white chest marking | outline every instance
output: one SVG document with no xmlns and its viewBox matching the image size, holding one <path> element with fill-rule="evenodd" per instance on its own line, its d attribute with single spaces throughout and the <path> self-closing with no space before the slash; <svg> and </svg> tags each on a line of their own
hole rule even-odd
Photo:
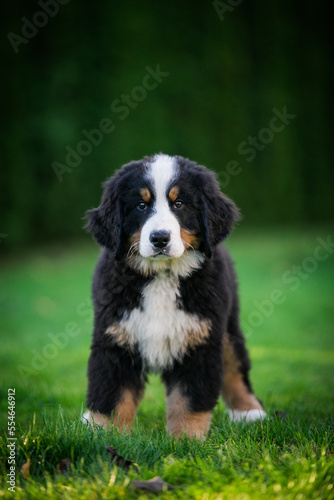
<svg viewBox="0 0 334 500">
<path fill-rule="evenodd" d="M 209 334 L 210 325 L 208 321 L 199 319 L 197 315 L 188 313 L 176 306 L 179 296 L 177 279 L 173 277 L 167 277 L 161 274 L 148 284 L 143 291 L 142 308 L 136 308 L 123 318 L 118 327 L 112 325 L 107 329 L 107 333 L 114 335 L 116 342 L 119 333 L 119 342 L 124 345 L 125 341 L 131 345 L 137 345 L 142 356 L 149 367 L 157 370 L 171 365 L 174 359 L 181 359 L 183 354 L 190 348 L 202 343 Z"/>
</svg>

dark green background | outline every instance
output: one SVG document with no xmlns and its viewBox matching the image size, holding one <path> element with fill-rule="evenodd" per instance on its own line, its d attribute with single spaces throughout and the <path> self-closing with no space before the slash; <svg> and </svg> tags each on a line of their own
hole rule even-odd
<svg viewBox="0 0 334 500">
<path fill-rule="evenodd" d="M 217 171 L 224 190 L 241 207 L 246 225 L 313 224 L 333 220 L 333 115 L 331 105 L 333 90 L 332 72 L 333 46 L 331 34 L 333 29 L 328 2 L 300 1 L 225 1 L 228 10 L 219 13 L 212 2 L 161 2 L 144 0 L 140 2 L 80 2 L 73 0 L 59 7 L 59 12 L 26 43 L 20 43 L 16 54 L 6 34 L 11 32 L 21 36 L 25 18 L 32 21 L 36 12 L 43 10 L 37 2 L 19 0 L 2 5 L 1 25 L 3 58 L 1 83 L 2 167 L 1 212 L 1 250 L 83 235 L 82 218 L 85 210 L 100 203 L 101 182 L 124 163 L 159 151 L 186 156 Z M 55 161 L 65 163 L 66 145 L 75 148 L 83 138 L 82 130 L 95 129 L 103 118 L 110 118 L 116 128 L 71 172 L 67 172 L 60 183 L 51 165 Z M 113 102 L 142 84 L 148 65 L 153 69 L 158 66 L 169 75 L 134 108 L 124 120 L 109 108 Z M 239 145 L 269 126 L 275 108 L 281 111 L 285 107 L 295 118 L 248 162 L 249 155 L 238 152 Z M 231 159 L 238 161 L 243 171 L 227 182 L 223 172 Z"/>
</svg>

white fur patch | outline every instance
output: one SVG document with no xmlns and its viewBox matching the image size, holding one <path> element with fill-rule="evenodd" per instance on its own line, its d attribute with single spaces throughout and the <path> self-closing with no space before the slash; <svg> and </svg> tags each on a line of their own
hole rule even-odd
<svg viewBox="0 0 334 500">
<path fill-rule="evenodd" d="M 130 345 L 137 345 L 144 360 L 151 369 L 159 370 L 172 364 L 174 359 L 180 359 L 187 349 L 189 343 L 196 345 L 202 342 L 207 335 L 210 327 L 209 323 L 199 319 L 197 315 L 188 313 L 176 306 L 179 295 L 177 278 L 160 274 L 151 281 L 144 289 L 142 307 L 134 309 L 121 320 L 120 325 L 127 332 Z M 106 332 L 112 334 L 113 328 L 109 327 Z"/>
<path fill-rule="evenodd" d="M 83 415 L 82 414 L 81 420 L 84 424 L 88 424 L 92 425 L 94 421 L 92 417 L 91 412 L 87 410 Z"/>
<path fill-rule="evenodd" d="M 139 250 L 142 257 L 150 257 L 154 255 L 155 250 L 150 241 L 151 232 L 164 230 L 170 232 L 170 240 L 169 255 L 174 258 L 179 258 L 183 254 L 185 249 L 181 237 L 181 230 L 180 225 L 177 219 L 170 209 L 167 192 L 169 186 L 177 174 L 177 165 L 173 157 L 163 154 L 154 156 L 152 163 L 148 165 L 148 177 L 153 186 L 155 197 L 155 202 L 153 208 L 153 213 L 145 223 L 141 231 Z"/>
<path fill-rule="evenodd" d="M 243 411 L 230 409 L 225 410 L 227 411 L 230 421 L 235 422 L 241 422 L 243 421 L 248 422 L 252 422 L 265 419 L 267 417 L 267 413 L 265 411 L 257 409 L 251 409 L 247 411 Z"/>
<path fill-rule="evenodd" d="M 88 410 L 82 415 L 81 420 L 84 424 L 89 425 L 93 427 L 100 426 L 98 427 L 108 428 L 111 424 L 111 419 L 104 415 L 97 412 L 93 412 L 89 410 Z"/>
</svg>

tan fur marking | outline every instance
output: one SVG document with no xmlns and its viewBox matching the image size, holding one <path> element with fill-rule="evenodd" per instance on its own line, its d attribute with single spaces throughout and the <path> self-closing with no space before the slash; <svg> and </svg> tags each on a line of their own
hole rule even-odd
<svg viewBox="0 0 334 500">
<path fill-rule="evenodd" d="M 209 331 L 211 326 L 210 322 L 204 320 L 200 320 L 198 324 L 198 329 L 189 331 L 187 333 L 184 340 L 183 352 L 185 353 L 189 348 L 193 348 L 202 343 L 209 335 Z"/>
<path fill-rule="evenodd" d="M 113 414 L 113 420 L 109 417 L 98 412 L 90 411 L 90 415 L 96 425 L 98 425 L 106 429 L 112 426 L 117 426 L 120 432 L 126 431 L 129 432 L 131 424 L 136 414 L 136 411 L 140 400 L 143 394 L 143 391 L 140 391 L 136 396 L 129 390 L 127 389 L 123 392 L 121 400 L 116 407 Z"/>
<path fill-rule="evenodd" d="M 190 248 L 197 249 L 199 245 L 199 243 L 197 237 L 192 233 L 186 229 L 182 228 L 181 229 L 181 238 L 183 242 L 186 249 L 190 247 Z"/>
<path fill-rule="evenodd" d="M 179 188 L 177 186 L 173 186 L 170 191 L 169 193 L 169 197 L 172 202 L 175 202 L 178 197 L 179 193 Z"/>
<path fill-rule="evenodd" d="M 131 236 L 128 240 L 126 246 L 126 250 L 129 252 L 130 256 L 129 254 L 130 257 L 134 255 L 139 253 L 139 248 L 141 233 L 141 231 L 137 231 L 136 233 Z M 130 250 L 131 248 L 131 252 Z"/>
<path fill-rule="evenodd" d="M 167 397 L 167 430 L 178 438 L 182 433 L 186 433 L 190 438 L 205 439 L 205 436 L 209 429 L 211 418 L 211 412 L 191 412 L 188 408 L 187 401 L 178 388 L 174 388 Z"/>
<path fill-rule="evenodd" d="M 113 424 L 118 426 L 121 431 L 125 430 L 129 431 L 130 426 L 136 414 L 137 408 L 140 400 L 143 394 L 143 390 L 135 397 L 133 393 L 130 390 L 126 389 L 123 393 L 121 401 L 119 402 L 114 411 L 113 420 Z"/>
<path fill-rule="evenodd" d="M 140 194 L 142 197 L 143 201 L 147 203 L 149 202 L 151 198 L 151 194 L 148 188 L 143 188 L 140 190 Z"/>
<path fill-rule="evenodd" d="M 236 357 L 233 347 L 229 339 L 228 334 L 225 334 L 223 339 L 224 349 L 223 353 L 224 366 L 223 381 L 222 396 L 227 407 L 235 410 L 244 411 L 248 411 L 252 409 L 256 409 L 263 410 L 262 406 L 254 395 L 255 394 L 250 393 L 243 380 L 242 375 L 239 370 L 240 366 L 240 362 Z"/>
<path fill-rule="evenodd" d="M 96 425 L 98 425 L 106 429 L 107 428 L 111 426 L 111 418 L 97 412 L 90 411 L 90 415 Z"/>
<path fill-rule="evenodd" d="M 198 329 L 194 330 L 190 330 L 185 334 L 183 344 L 179 354 L 185 354 L 189 349 L 193 348 L 202 343 L 208 337 L 210 333 L 211 323 L 206 320 L 199 320 L 198 325 Z M 113 324 L 106 329 L 105 333 L 112 335 L 114 340 L 118 345 L 122 346 L 133 347 L 134 345 L 134 341 L 131 337 L 126 329 L 121 325 L 117 324 Z"/>
<path fill-rule="evenodd" d="M 129 334 L 128 333 L 124 327 L 118 324 L 114 324 L 107 328 L 105 333 L 112 335 L 115 342 L 121 346 L 127 345 L 131 345 L 131 342 L 129 338 Z"/>
</svg>

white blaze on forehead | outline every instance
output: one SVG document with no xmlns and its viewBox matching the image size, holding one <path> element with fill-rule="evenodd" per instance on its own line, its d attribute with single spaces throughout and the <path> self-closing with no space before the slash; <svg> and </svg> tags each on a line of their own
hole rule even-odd
<svg viewBox="0 0 334 500">
<path fill-rule="evenodd" d="M 172 181 L 176 177 L 177 171 L 177 167 L 174 159 L 167 155 L 156 155 L 150 165 L 148 170 L 150 178 L 152 182 L 156 197 L 156 201 L 157 205 L 166 203 L 166 193 L 168 188 Z"/>
<path fill-rule="evenodd" d="M 154 249 L 150 241 L 150 236 L 153 231 L 168 231 L 170 235 L 169 255 L 174 258 L 180 257 L 184 252 L 184 246 L 181 238 L 180 225 L 177 219 L 170 209 L 168 194 L 169 187 L 178 174 L 178 167 L 174 158 L 167 155 L 156 155 L 148 166 L 147 171 L 147 175 L 153 188 L 155 200 L 152 214 L 142 228 L 140 242 L 140 254 L 144 257 L 150 257 L 154 255 Z"/>
</svg>

